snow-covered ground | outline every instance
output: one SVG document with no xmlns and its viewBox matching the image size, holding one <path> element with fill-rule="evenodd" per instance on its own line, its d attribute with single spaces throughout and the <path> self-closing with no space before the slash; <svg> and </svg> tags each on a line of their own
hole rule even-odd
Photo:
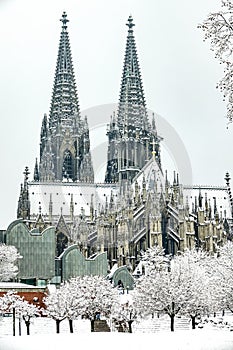
<svg viewBox="0 0 233 350">
<path fill-rule="evenodd" d="M 84 347 L 87 349 L 116 350 L 129 348 L 135 350 L 149 349 L 164 350 L 168 349 L 177 350 L 233 350 L 233 333 L 228 328 L 214 327 L 212 321 L 202 328 L 191 330 L 187 326 L 187 321 L 182 331 L 182 324 L 177 320 L 177 330 L 173 333 L 168 330 L 157 330 L 157 328 L 152 328 L 153 320 L 147 320 L 141 323 L 134 325 L 134 334 L 113 332 L 109 333 L 91 333 L 90 325 L 90 321 L 86 320 L 78 320 L 74 322 L 74 334 L 69 334 L 68 321 L 64 320 L 61 324 L 61 334 L 55 334 L 55 321 L 44 318 L 38 318 L 34 320 L 30 329 L 31 335 L 26 337 L 26 329 L 22 322 L 22 336 L 18 336 L 18 320 L 16 323 L 16 337 L 12 337 L 12 317 L 5 317 L 0 320 L 0 350 L 55 350 L 74 349 Z M 160 319 L 160 323 L 165 323 Z"/>
<path fill-rule="evenodd" d="M 141 350 L 144 349 L 153 349 L 162 350 L 166 349 L 179 350 L 233 350 L 233 335 L 231 332 L 221 331 L 205 331 L 197 330 L 195 331 L 179 331 L 173 333 L 163 332 L 143 334 L 115 333 L 70 334 L 50 335 L 36 335 L 16 337 L 7 336 L 0 339 L 0 349 L 3 350 L 49 350 L 80 349 L 84 348 L 89 350 L 90 349 L 112 350 L 127 349 Z"/>
</svg>

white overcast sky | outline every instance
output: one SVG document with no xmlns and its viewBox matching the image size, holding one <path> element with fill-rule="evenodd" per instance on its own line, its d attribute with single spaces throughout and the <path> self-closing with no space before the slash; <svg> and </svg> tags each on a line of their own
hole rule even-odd
<svg viewBox="0 0 233 350">
<path fill-rule="evenodd" d="M 221 93 L 216 89 L 216 85 L 222 74 L 222 69 L 209 48 L 209 44 L 202 41 L 203 35 L 197 26 L 209 12 L 220 9 L 220 0 L 142 0 L 39 0 L 0 0 L 0 116 L 1 120 L 0 155 L 0 229 L 5 229 L 16 216 L 17 202 L 25 165 L 33 172 L 35 157 L 39 156 L 39 144 L 40 128 L 43 114 L 49 112 L 61 27 L 60 19 L 63 11 L 66 10 L 69 20 L 68 27 L 81 111 L 101 105 L 116 103 L 118 99 L 127 31 L 125 24 L 131 13 L 135 23 L 135 36 L 148 108 L 162 116 L 182 141 L 190 158 L 194 183 L 223 185 L 226 170 L 233 174 L 232 150 L 233 146 L 233 125 L 227 129 L 226 110 Z M 88 121 L 91 126 L 96 126 L 102 120 L 90 113 L 92 119 Z M 173 150 L 173 156 L 180 151 Z"/>
</svg>

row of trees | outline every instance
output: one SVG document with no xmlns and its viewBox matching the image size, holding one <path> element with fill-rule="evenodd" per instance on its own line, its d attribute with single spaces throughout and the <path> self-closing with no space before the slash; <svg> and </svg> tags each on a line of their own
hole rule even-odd
<svg viewBox="0 0 233 350">
<path fill-rule="evenodd" d="M 228 309 L 232 310 L 233 300 L 232 294 L 233 288 L 232 276 L 233 268 L 233 244 L 229 241 L 224 247 L 220 248 L 216 255 L 211 255 L 201 250 L 188 250 L 176 256 L 169 261 L 162 249 L 156 247 L 148 250 L 143 256 L 143 260 L 145 261 L 146 271 L 145 275 L 138 280 L 136 284 L 134 302 L 137 309 L 141 316 L 149 313 L 153 314 L 156 313 L 169 315 L 171 323 L 171 331 L 174 331 L 174 323 L 176 314 L 188 316 L 192 319 L 192 328 L 195 328 L 196 318 L 223 310 Z"/>
<path fill-rule="evenodd" d="M 132 322 L 137 318 L 142 318 L 150 314 L 167 314 L 170 318 L 170 329 L 174 332 L 175 320 L 176 315 L 190 317 L 193 329 L 195 328 L 197 317 L 201 318 L 212 313 L 213 314 L 227 310 L 233 311 L 233 243 L 229 241 L 224 246 L 217 249 L 215 254 L 204 251 L 200 249 L 187 250 L 178 254 L 174 257 L 166 256 L 163 249 L 156 247 L 151 248 L 142 254 L 142 260 L 141 262 L 144 266 L 145 274 L 137 280 L 132 296 L 132 301 L 127 309 L 128 322 Z"/>
<path fill-rule="evenodd" d="M 73 333 L 73 320 L 82 317 L 91 320 L 91 330 L 94 331 L 94 321 L 101 315 L 107 318 L 109 318 L 119 306 L 119 294 L 116 288 L 113 287 L 104 277 L 96 276 L 86 276 L 82 277 L 76 277 L 65 283 L 58 289 L 54 293 L 50 293 L 44 300 L 46 307 L 43 313 L 56 321 L 56 332 L 59 333 L 61 321 L 68 319 L 69 322 L 70 332 Z"/>
<path fill-rule="evenodd" d="M 117 326 L 125 326 L 129 332 L 132 332 L 132 323 L 137 319 L 141 319 L 149 315 L 160 314 L 167 314 L 170 318 L 171 332 L 175 327 L 175 316 L 180 315 L 190 316 L 193 328 L 195 328 L 196 318 L 228 309 L 233 312 L 233 242 L 228 242 L 213 255 L 199 249 L 188 250 L 173 257 L 165 255 L 163 249 L 156 247 L 151 248 L 142 254 L 141 263 L 144 267 L 144 275 L 137 279 L 134 290 L 128 294 L 120 295 L 118 290 L 104 277 L 94 276 L 77 277 L 66 282 L 45 297 L 44 302 L 46 307 L 42 310 L 28 303 L 14 293 L 8 293 L 0 299 L 0 311 L 5 312 L 15 312 L 17 317 L 24 320 L 27 327 L 27 334 L 29 334 L 30 319 L 35 316 L 45 315 L 53 319 L 56 323 L 56 332 L 60 333 L 60 323 L 65 319 L 69 321 L 70 332 L 73 332 L 73 321 L 81 317 L 91 320 L 91 329 L 94 330 L 94 322 L 100 315 L 111 319 Z"/>
</svg>

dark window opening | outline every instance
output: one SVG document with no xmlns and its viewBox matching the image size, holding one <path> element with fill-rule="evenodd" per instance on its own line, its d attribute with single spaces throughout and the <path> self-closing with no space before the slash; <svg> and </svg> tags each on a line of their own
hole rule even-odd
<svg viewBox="0 0 233 350">
<path fill-rule="evenodd" d="M 63 174 L 62 172 L 63 178 L 69 179 L 72 179 L 73 177 L 73 164 L 72 155 L 70 151 L 68 150 L 67 149 L 64 153 L 63 164 Z"/>
</svg>

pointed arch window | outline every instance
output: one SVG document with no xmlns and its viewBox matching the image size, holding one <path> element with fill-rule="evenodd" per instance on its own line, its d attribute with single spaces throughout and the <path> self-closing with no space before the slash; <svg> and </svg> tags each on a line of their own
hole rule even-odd
<svg viewBox="0 0 233 350">
<path fill-rule="evenodd" d="M 63 174 L 63 178 L 69 179 L 73 179 L 73 160 L 71 152 L 68 150 L 67 149 L 64 153 L 63 162 L 63 171 L 62 169 Z"/>
<path fill-rule="evenodd" d="M 57 257 L 60 256 L 67 247 L 68 245 L 68 237 L 62 232 L 58 232 L 57 234 L 56 251 L 56 255 Z"/>
</svg>

